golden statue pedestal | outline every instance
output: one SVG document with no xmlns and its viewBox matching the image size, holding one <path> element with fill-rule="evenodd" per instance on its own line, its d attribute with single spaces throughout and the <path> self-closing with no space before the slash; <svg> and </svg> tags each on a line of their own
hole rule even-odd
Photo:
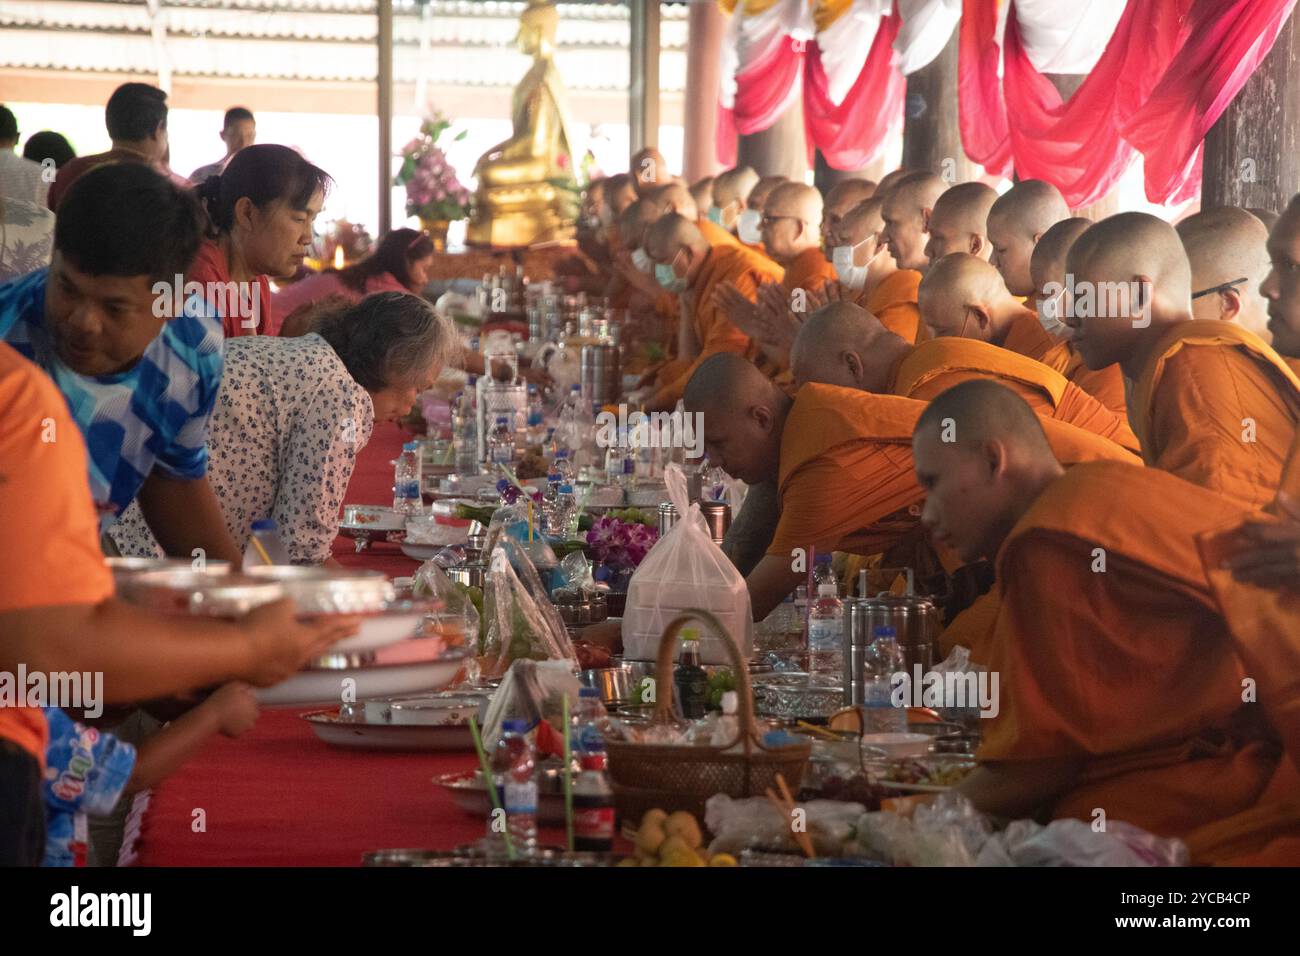
<svg viewBox="0 0 1300 956">
<path fill-rule="evenodd" d="M 473 211 L 467 228 L 466 241 L 468 245 L 494 247 L 522 247 L 539 243 L 574 239 L 579 200 L 574 194 L 547 183 L 516 186 L 499 186 L 482 189 L 475 195 Z"/>
</svg>

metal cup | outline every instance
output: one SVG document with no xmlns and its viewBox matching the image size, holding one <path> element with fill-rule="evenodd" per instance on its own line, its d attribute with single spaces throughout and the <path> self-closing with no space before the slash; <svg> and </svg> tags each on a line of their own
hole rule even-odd
<svg viewBox="0 0 1300 956">
<path fill-rule="evenodd" d="M 731 520 L 731 511 L 730 506 L 727 502 L 701 501 L 700 510 L 705 519 L 711 537 L 716 544 L 721 545 L 730 526 Z"/>
</svg>

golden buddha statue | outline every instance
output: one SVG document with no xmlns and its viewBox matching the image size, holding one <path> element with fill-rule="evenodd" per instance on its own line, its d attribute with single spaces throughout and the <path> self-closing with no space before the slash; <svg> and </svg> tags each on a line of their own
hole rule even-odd
<svg viewBox="0 0 1300 956">
<path fill-rule="evenodd" d="M 517 42 L 522 52 L 534 57 L 533 65 L 514 90 L 512 112 L 514 134 L 482 155 L 474 168 L 478 181 L 466 242 L 482 246 L 525 246 L 540 242 L 572 237 L 579 208 L 579 198 L 569 137 L 564 90 L 553 60 L 559 13 L 549 0 L 531 0 L 522 14 Z"/>
</svg>

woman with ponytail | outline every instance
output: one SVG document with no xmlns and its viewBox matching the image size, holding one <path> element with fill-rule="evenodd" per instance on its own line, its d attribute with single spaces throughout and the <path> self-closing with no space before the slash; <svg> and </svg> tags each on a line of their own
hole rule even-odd
<svg viewBox="0 0 1300 956">
<path fill-rule="evenodd" d="M 221 317 L 225 337 L 273 333 L 269 279 L 292 275 L 305 258 L 313 238 L 313 223 L 321 209 L 331 177 L 286 146 L 260 143 L 237 152 L 219 176 L 210 177 L 196 188 L 209 217 L 209 232 L 185 280 L 202 284 L 209 303 Z"/>
<path fill-rule="evenodd" d="M 308 316 L 326 300 L 336 298 L 340 304 L 356 303 L 366 295 L 387 291 L 420 293 L 427 284 L 434 253 L 433 242 L 426 234 L 408 227 L 391 230 L 382 238 L 369 256 L 340 270 L 330 270 L 306 277 L 282 288 L 271 299 L 271 329 L 282 335 L 301 335 L 311 323 L 288 319 L 292 315 Z"/>
</svg>

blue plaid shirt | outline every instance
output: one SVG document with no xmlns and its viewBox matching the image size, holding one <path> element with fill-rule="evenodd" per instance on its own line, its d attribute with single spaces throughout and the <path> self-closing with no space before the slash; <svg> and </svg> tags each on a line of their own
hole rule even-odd
<svg viewBox="0 0 1300 956">
<path fill-rule="evenodd" d="M 125 373 L 90 378 L 73 372 L 56 355 L 50 343 L 44 315 L 48 270 L 42 269 L 0 285 L 0 338 L 43 369 L 55 381 L 83 435 L 88 450 L 90 487 L 96 504 L 118 515 L 135 497 L 155 466 L 167 478 L 194 479 L 204 476 L 207 469 L 206 432 L 221 380 L 223 339 L 220 319 L 195 296 L 187 302 L 182 315 L 165 322 L 162 333 L 149 344 L 140 360 Z"/>
</svg>

